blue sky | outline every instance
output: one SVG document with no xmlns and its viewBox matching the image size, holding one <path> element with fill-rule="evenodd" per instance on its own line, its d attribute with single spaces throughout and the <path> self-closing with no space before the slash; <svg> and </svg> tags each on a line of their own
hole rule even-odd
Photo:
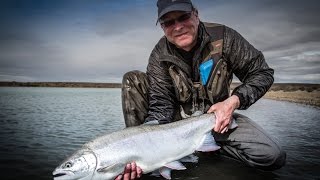
<svg viewBox="0 0 320 180">
<path fill-rule="evenodd" d="M 155 25 L 157 15 L 156 0 L 35 0 L 9 0 L 0 2 L 0 81 L 65 81 L 88 82 L 121 82 L 122 75 L 128 71 L 135 69 L 145 71 L 150 53 L 156 43 L 163 35 L 161 28 Z M 268 63 L 275 71 L 275 82 L 320 83 L 320 14 L 319 9 L 320 3 L 315 0 L 300 1 L 296 0 L 285 0 L 281 1 L 269 0 L 245 0 L 241 1 L 231 0 L 226 1 L 220 0 L 193 0 L 202 21 L 215 22 L 227 25 L 241 33 L 250 43 L 263 52 Z"/>
</svg>

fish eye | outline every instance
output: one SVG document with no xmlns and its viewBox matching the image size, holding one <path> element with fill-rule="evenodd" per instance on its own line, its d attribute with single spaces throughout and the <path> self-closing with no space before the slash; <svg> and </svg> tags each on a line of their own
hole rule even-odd
<svg viewBox="0 0 320 180">
<path fill-rule="evenodd" d="M 68 162 L 65 164 L 66 169 L 67 168 L 68 168 L 72 167 L 72 163 Z"/>
</svg>

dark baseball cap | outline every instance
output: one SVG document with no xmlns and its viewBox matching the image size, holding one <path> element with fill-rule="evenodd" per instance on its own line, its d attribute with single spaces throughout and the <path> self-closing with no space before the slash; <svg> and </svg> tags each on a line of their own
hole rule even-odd
<svg viewBox="0 0 320 180">
<path fill-rule="evenodd" d="M 158 13 L 158 20 L 164 15 L 169 12 L 176 11 L 182 11 L 191 12 L 193 6 L 191 0 L 159 0 L 157 1 Z"/>
</svg>

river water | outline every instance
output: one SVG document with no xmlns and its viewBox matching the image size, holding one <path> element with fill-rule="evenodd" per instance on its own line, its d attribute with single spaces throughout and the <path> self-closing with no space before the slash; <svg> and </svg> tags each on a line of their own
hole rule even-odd
<svg viewBox="0 0 320 180">
<path fill-rule="evenodd" d="M 100 135 L 124 128 L 124 123 L 122 114 L 120 89 L 72 88 L 40 88 L 18 87 L 0 87 L 0 179 L 52 179 L 52 172 L 59 163 L 88 141 Z M 247 167 L 236 161 L 217 155 L 201 155 L 198 164 L 187 164 L 187 170 L 181 171 L 173 171 L 173 179 L 267 179 L 320 179 L 320 123 L 319 119 L 320 109 L 315 107 L 292 103 L 262 99 L 247 110 L 238 112 L 248 116 L 262 126 L 276 139 L 280 142 L 287 154 L 287 164 L 282 168 L 272 172 L 266 172 Z M 144 176 L 143 179 L 158 179 L 153 177 Z"/>
</svg>

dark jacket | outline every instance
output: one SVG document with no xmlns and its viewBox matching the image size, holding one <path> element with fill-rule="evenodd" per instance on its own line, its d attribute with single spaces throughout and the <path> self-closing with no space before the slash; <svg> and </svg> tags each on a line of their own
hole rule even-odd
<svg viewBox="0 0 320 180">
<path fill-rule="evenodd" d="M 222 57 L 228 63 L 228 71 L 232 75 L 228 77 L 231 81 L 233 73 L 242 83 L 242 84 L 233 90 L 232 94 L 238 96 L 240 100 L 240 105 L 239 109 L 246 109 L 264 95 L 274 82 L 273 75 L 274 71 L 267 64 L 262 53 L 256 49 L 237 32 L 229 27 L 225 26 L 224 27 Z M 180 103 L 177 99 L 174 88 L 174 85 L 168 71 L 170 63 L 163 61 L 163 59 L 169 59 L 177 64 L 185 62 L 174 47 L 164 36 L 157 44 L 153 50 L 150 56 L 147 68 L 147 75 L 150 83 L 149 96 L 149 109 L 146 121 L 157 120 L 161 124 L 173 121 L 179 108 Z M 214 34 L 209 34 L 210 30 L 212 24 L 200 22 L 198 34 L 201 42 L 193 57 L 192 62 L 191 73 L 187 73 L 193 81 L 199 81 L 199 65 L 207 55 L 210 42 Z M 222 101 L 228 97 L 224 97 L 219 101 Z M 224 94 L 229 94 L 229 92 L 224 92 Z M 227 87 L 224 91 L 228 91 Z"/>
</svg>

